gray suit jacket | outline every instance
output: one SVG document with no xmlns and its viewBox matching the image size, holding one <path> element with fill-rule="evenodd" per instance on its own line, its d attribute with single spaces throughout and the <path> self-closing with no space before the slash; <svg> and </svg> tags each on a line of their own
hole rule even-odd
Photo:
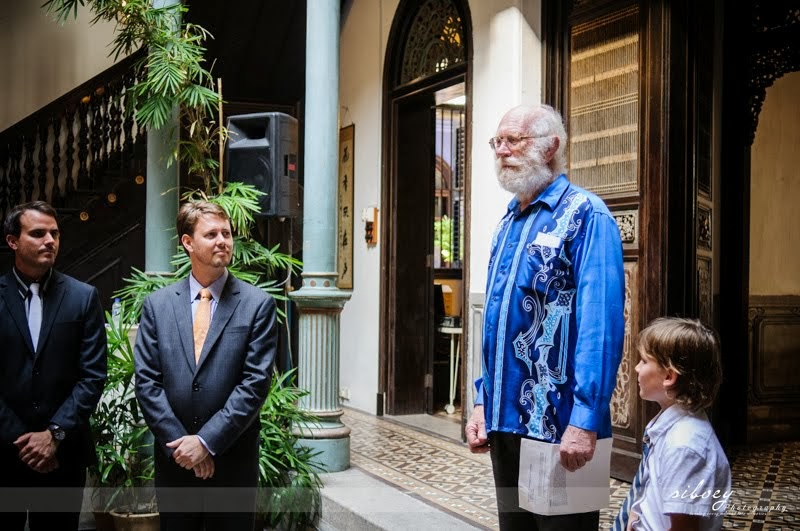
<svg viewBox="0 0 800 531">
<path fill-rule="evenodd" d="M 185 279 L 152 294 L 145 300 L 135 347 L 136 395 L 147 423 L 154 434 L 156 445 L 163 456 L 170 457 L 172 452 L 165 444 L 188 434 L 199 434 L 215 454 L 218 472 L 223 461 L 239 469 L 243 465 L 256 466 L 260 410 L 268 394 L 277 341 L 275 300 L 261 290 L 229 275 L 214 314 L 199 362 L 195 365 L 189 280 Z"/>
</svg>

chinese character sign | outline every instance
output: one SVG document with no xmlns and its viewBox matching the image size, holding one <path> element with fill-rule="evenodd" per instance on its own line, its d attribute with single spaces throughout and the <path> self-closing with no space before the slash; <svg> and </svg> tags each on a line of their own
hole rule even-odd
<svg viewBox="0 0 800 531">
<path fill-rule="evenodd" d="M 338 172 L 338 224 L 337 267 L 339 276 L 337 286 L 341 289 L 353 289 L 353 237 L 354 223 L 353 218 L 354 186 L 353 174 L 354 164 L 354 123 L 341 129 L 339 135 Z"/>
</svg>

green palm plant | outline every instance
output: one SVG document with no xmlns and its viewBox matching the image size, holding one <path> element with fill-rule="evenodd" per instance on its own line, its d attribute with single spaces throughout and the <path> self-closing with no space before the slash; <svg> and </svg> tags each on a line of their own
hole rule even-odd
<svg viewBox="0 0 800 531">
<path fill-rule="evenodd" d="M 189 113 L 196 118 L 198 131 L 204 129 L 202 122 L 206 112 L 211 114 L 221 101 L 221 96 L 214 89 L 213 79 L 209 71 L 203 67 L 205 50 L 204 43 L 211 34 L 200 26 L 181 21 L 189 8 L 182 3 L 157 8 L 152 6 L 152 0 L 47 0 L 43 6 L 60 23 L 77 16 L 79 6 L 88 6 L 93 14 L 92 24 L 102 21 L 112 22 L 117 26 L 109 54 L 117 58 L 128 55 L 142 46 L 148 47 L 148 55 L 136 64 L 135 68 L 143 70 L 145 74 L 140 82 L 129 88 L 129 112 L 135 112 L 136 120 L 148 128 L 158 129 L 171 121 L 175 106 L 194 111 Z M 213 137 L 213 131 L 209 129 L 209 137 Z"/>
<path fill-rule="evenodd" d="M 147 427 L 135 396 L 133 346 L 131 342 L 129 319 L 114 320 L 108 312 L 106 316 L 107 324 L 106 331 L 109 351 L 107 380 L 101 401 L 90 419 L 90 423 L 95 445 L 96 462 L 90 469 L 90 473 L 95 479 L 99 488 L 94 491 L 95 506 L 106 511 L 118 508 L 131 512 L 153 512 L 155 508 L 155 497 L 151 486 L 154 476 L 152 436 Z M 124 305 L 121 312 L 127 312 Z"/>
<path fill-rule="evenodd" d="M 176 142 L 173 157 L 167 162 L 180 161 L 193 179 L 202 181 L 202 188 L 183 193 L 182 200 L 203 199 L 219 204 L 229 216 L 234 234 L 233 260 L 229 269 L 232 274 L 271 293 L 276 299 L 285 301 L 283 285 L 301 265 L 298 260 L 279 251 L 278 246 L 266 248 L 252 234 L 262 193 L 251 186 L 238 183 L 223 183 L 219 161 L 214 158 L 214 152 L 228 135 L 226 129 L 211 118 L 222 103 L 221 91 L 215 91 L 212 76 L 204 67 L 205 41 L 210 35 L 204 28 L 182 21 L 188 9 L 183 3 L 157 8 L 151 5 L 152 0 L 47 0 L 44 6 L 59 22 L 78 15 L 78 7 L 87 5 L 95 16 L 92 22 L 111 21 L 118 27 L 109 53 L 117 58 L 141 47 L 147 47 L 148 55 L 134 66 L 140 70 L 139 83 L 127 88 L 126 112 L 133 112 L 138 123 L 147 128 L 160 129 L 172 121 L 173 109 L 180 109 L 179 122 L 184 133 Z M 133 356 L 126 330 L 139 319 L 144 298 L 149 294 L 188 275 L 191 268 L 188 256 L 177 246 L 172 262 L 175 272 L 171 275 L 153 275 L 134 269 L 121 289 L 113 295 L 120 297 L 124 309 L 120 324 L 111 324 L 108 334 L 110 357 L 109 384 L 91 425 L 98 440 L 97 453 L 99 464 L 95 471 L 102 484 L 123 488 L 152 477 L 152 456 L 147 460 L 147 436 L 132 392 Z M 259 501 L 259 510 L 269 521 L 287 528 L 304 528 L 314 522 L 319 510 L 320 481 L 313 463 L 315 453 L 297 445 L 291 426 L 297 423 L 308 425 L 319 421 L 299 408 L 299 399 L 307 393 L 294 386 L 291 372 L 274 376 L 270 393 L 261 411 L 260 478 L 265 494 Z"/>
<path fill-rule="evenodd" d="M 233 256 L 229 271 L 239 279 L 252 284 L 268 292 L 277 300 L 286 302 L 284 287 L 291 274 L 296 273 L 301 266 L 301 262 L 295 258 L 279 251 L 279 245 L 267 248 L 254 238 L 251 229 L 255 222 L 255 217 L 260 211 L 258 200 L 263 193 L 252 186 L 236 182 L 225 183 L 222 193 L 214 195 L 202 190 L 191 190 L 182 195 L 183 200 L 203 199 L 217 204 L 225 210 L 231 220 L 231 225 L 234 232 Z M 179 246 L 171 262 L 176 271 L 170 275 L 149 274 L 133 268 L 131 275 L 124 280 L 125 285 L 114 294 L 131 308 L 128 317 L 138 323 L 144 298 L 150 293 L 188 276 L 191 270 L 191 263 L 187 254 Z M 280 318 L 286 317 L 283 310 L 279 305 L 278 312 Z M 277 280 L 278 274 L 285 280 Z"/>
<path fill-rule="evenodd" d="M 318 453 L 297 444 L 298 437 L 292 428 L 297 425 L 314 426 L 320 424 L 317 418 L 299 406 L 300 401 L 309 392 L 295 386 L 296 368 L 281 374 L 275 373 L 272 380 L 271 391 L 261 411 L 261 445 L 259 459 L 259 474 L 260 494 L 257 501 L 257 511 L 268 527 L 274 529 L 308 529 L 314 527 L 321 507 L 320 489 L 322 484 L 318 474 L 321 470 L 314 462 Z"/>
</svg>

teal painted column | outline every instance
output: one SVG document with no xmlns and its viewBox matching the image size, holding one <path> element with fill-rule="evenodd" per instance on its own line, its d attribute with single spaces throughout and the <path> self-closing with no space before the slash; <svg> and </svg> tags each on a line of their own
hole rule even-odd
<svg viewBox="0 0 800 531">
<path fill-rule="evenodd" d="M 176 219 L 178 207 L 178 187 L 179 183 L 178 164 L 174 159 L 168 167 L 169 158 L 173 157 L 176 142 L 175 133 L 178 124 L 176 108 L 173 122 L 166 124 L 160 129 L 154 130 L 150 129 L 147 133 L 147 156 L 146 173 L 147 179 L 145 225 L 145 271 L 149 273 L 173 273 L 174 269 L 170 262 L 176 251 Z"/>
<path fill-rule="evenodd" d="M 307 0 L 304 178 L 303 257 L 302 287 L 290 295 L 299 308 L 299 386 L 311 392 L 303 401 L 302 407 L 319 417 L 322 424 L 294 426 L 300 437 L 299 443 L 322 453 L 317 459 L 325 471 L 333 472 L 347 469 L 350 464 L 350 429 L 341 422 L 342 411 L 339 399 L 339 346 L 340 314 L 351 293 L 338 290 L 335 283 L 338 276 L 336 265 L 337 237 L 339 51 L 340 0 Z"/>
<path fill-rule="evenodd" d="M 171 273 L 175 271 L 170 262 L 176 251 L 177 242 L 175 238 L 176 232 L 175 224 L 178 208 L 178 189 L 179 183 L 178 162 L 174 160 L 168 165 L 177 146 L 178 112 L 177 106 L 173 111 L 173 119 L 156 130 L 148 129 L 147 137 L 145 240 L 145 272 L 150 273 Z M 160 8 L 180 4 L 180 0 L 152 0 L 153 7 Z"/>
</svg>

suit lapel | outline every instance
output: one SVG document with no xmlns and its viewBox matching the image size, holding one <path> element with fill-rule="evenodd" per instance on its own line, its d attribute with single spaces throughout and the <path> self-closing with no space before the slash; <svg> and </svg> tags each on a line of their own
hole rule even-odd
<svg viewBox="0 0 800 531">
<path fill-rule="evenodd" d="M 186 360 L 193 372 L 195 368 L 194 347 L 190 292 L 189 283 L 188 278 L 175 283 L 175 296 L 173 299 L 173 308 L 177 326 L 178 333 Z"/>
<path fill-rule="evenodd" d="M 221 298 L 214 312 L 208 333 L 202 349 L 200 358 L 197 367 L 198 372 L 203 365 L 209 355 L 211 349 L 217 341 L 223 330 L 227 324 L 240 301 L 239 294 L 238 280 L 233 275 L 229 273 Z"/>
<path fill-rule="evenodd" d="M 58 273 L 53 270 L 48 293 L 45 294 L 43 309 L 42 323 L 39 338 L 37 352 L 41 352 L 50 335 L 50 331 L 53 325 L 63 300 L 66 291 L 64 285 L 64 278 Z"/>
<path fill-rule="evenodd" d="M 24 303 L 18 289 L 16 279 L 12 273 L 9 273 L 0 279 L 0 283 L 3 283 L 2 290 L 5 305 L 12 317 L 29 350 L 33 355 L 33 347 L 28 326 Z"/>
</svg>

